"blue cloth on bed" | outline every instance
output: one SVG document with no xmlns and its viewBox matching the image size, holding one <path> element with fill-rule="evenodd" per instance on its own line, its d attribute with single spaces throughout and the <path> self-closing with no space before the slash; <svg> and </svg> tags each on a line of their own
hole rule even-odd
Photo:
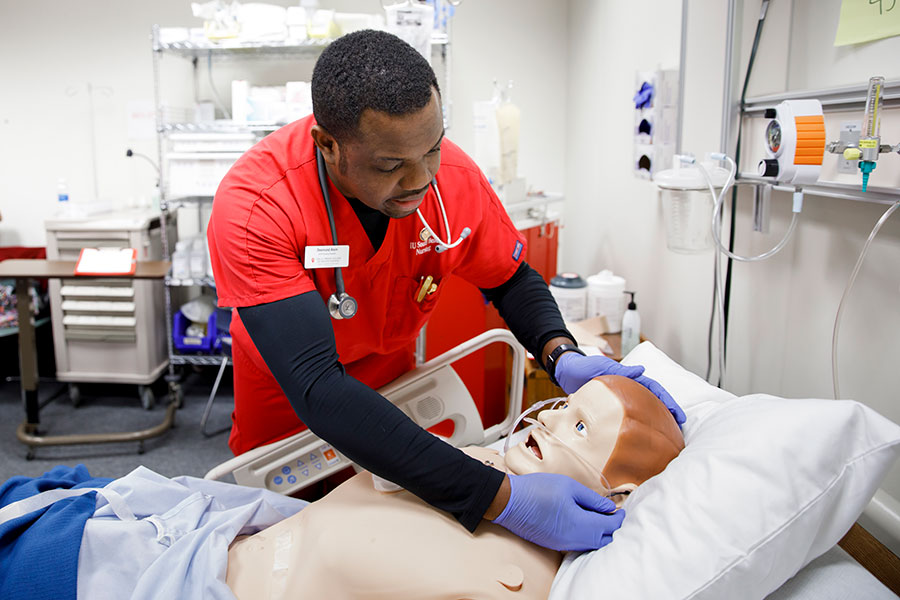
<svg viewBox="0 0 900 600">
<path fill-rule="evenodd" d="M 75 600 L 78 559 L 84 525 L 96 508 L 96 491 L 58 501 L 51 505 L 0 524 L 0 598 L 26 598 L 38 600 Z M 63 488 L 104 487 L 112 480 L 108 478 L 93 478 L 82 464 L 74 467 L 57 466 L 40 477 L 34 478 L 19 476 L 11 478 L 0 486 L 0 507 L 51 489 Z"/>
</svg>

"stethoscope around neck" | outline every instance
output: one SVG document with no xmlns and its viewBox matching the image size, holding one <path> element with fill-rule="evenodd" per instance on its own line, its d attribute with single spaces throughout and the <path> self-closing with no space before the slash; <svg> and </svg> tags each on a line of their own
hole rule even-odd
<svg viewBox="0 0 900 600">
<path fill-rule="evenodd" d="M 344 283 L 340 267 L 335 267 L 335 292 L 330 296 L 327 304 L 329 312 L 334 319 L 348 319 L 354 317 L 358 309 L 358 302 L 345 291 Z M 320 149 L 315 149 L 319 182 L 329 221 L 333 246 L 338 246 L 338 241 L 324 162 Z M 459 246 L 465 238 L 471 234 L 471 228 L 464 227 L 457 240 L 451 243 L 441 239 L 429 225 L 422 214 L 420 209 L 416 209 L 416 213 L 430 235 L 437 241 L 436 252 L 441 253 L 449 249 Z M 435 191 L 441 212 L 445 231 L 450 237 L 450 230 L 446 212 L 440 192 L 433 178 L 430 184 Z"/>
</svg>

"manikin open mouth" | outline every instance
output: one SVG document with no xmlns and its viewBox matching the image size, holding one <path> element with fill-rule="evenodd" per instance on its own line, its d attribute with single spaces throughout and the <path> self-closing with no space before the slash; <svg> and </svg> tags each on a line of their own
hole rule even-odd
<svg viewBox="0 0 900 600">
<path fill-rule="evenodd" d="M 533 435 L 533 433 L 529 433 L 527 440 L 525 442 L 525 446 L 531 450 L 539 460 L 542 460 L 542 453 L 538 444 Z"/>
</svg>

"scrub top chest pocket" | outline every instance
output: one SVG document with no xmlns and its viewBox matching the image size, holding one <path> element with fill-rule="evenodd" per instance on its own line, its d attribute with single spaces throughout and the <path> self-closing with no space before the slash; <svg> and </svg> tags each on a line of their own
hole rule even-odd
<svg viewBox="0 0 900 600">
<path fill-rule="evenodd" d="M 395 279 L 391 294 L 386 324 L 386 331 L 389 336 L 406 336 L 415 335 L 425 323 L 429 315 L 434 309 L 442 291 L 443 276 L 419 275 L 417 276 L 399 276 Z"/>
</svg>

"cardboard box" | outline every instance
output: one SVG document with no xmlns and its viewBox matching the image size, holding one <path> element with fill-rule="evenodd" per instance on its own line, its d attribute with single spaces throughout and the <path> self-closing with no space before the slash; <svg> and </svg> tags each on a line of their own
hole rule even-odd
<svg viewBox="0 0 900 600">
<path fill-rule="evenodd" d="M 563 397 L 567 395 L 562 389 L 552 383 L 547 373 L 541 368 L 535 359 L 526 359 L 525 372 L 525 386 L 523 408 L 530 406 L 539 401 L 552 398 Z M 605 334 L 601 336 L 608 342 L 612 350 L 611 358 L 617 361 L 621 360 L 621 334 Z M 645 340 L 642 335 L 641 341 Z"/>
<path fill-rule="evenodd" d="M 547 373 L 538 365 L 537 361 L 531 359 L 527 359 L 525 367 L 525 391 L 524 406 L 528 407 L 539 401 L 551 398 L 564 397 L 566 396 L 565 392 L 560 388 L 552 383 Z"/>
</svg>

